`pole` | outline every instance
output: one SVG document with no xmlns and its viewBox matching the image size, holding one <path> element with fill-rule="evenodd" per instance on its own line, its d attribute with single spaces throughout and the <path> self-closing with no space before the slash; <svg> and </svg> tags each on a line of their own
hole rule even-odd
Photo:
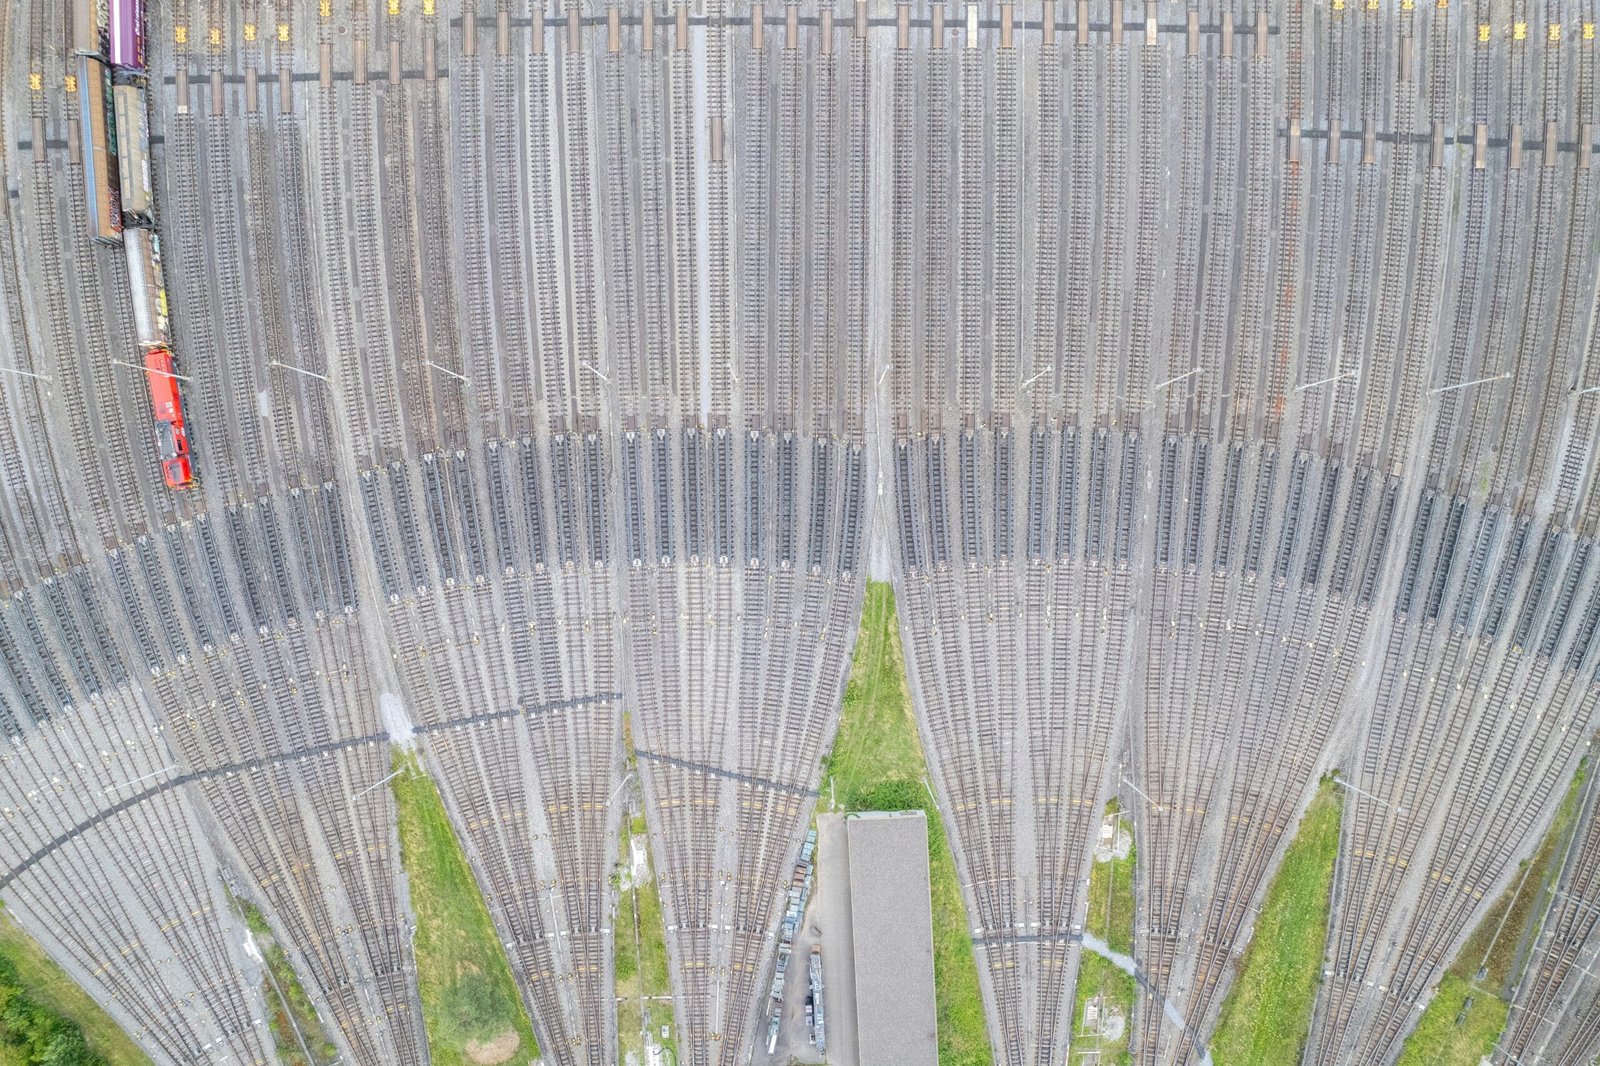
<svg viewBox="0 0 1600 1066">
<path fill-rule="evenodd" d="M 461 374 L 429 360 L 425 360 L 423 364 L 464 383 L 468 382 L 468 378 Z"/>
<path fill-rule="evenodd" d="M 171 765 L 145 775 L 130 780 L 103 790 L 103 794 L 113 792 L 134 784 L 156 777 L 171 771 L 177 769 L 177 765 Z"/>
<path fill-rule="evenodd" d="M 1158 803 L 1151 797 L 1136 785 L 1134 782 L 1123 775 L 1121 778 L 1122 783 L 1126 784 L 1147 801 L 1155 810 L 1162 811 L 1166 809 L 1164 805 Z"/>
<path fill-rule="evenodd" d="M 1509 371 L 1502 374 L 1482 378 L 1427 390 L 1429 395 L 1435 395 L 1475 385 L 1510 379 L 1513 375 Z"/>
<path fill-rule="evenodd" d="M 1339 381 L 1345 378 L 1357 376 L 1359 372 L 1358 370 L 1349 370 L 1333 376 L 1297 386 L 1296 391 L 1300 391 Z"/>
<path fill-rule="evenodd" d="M 186 382 L 193 382 L 191 377 L 167 371 L 150 368 L 120 360 L 112 359 L 112 364 L 137 370 L 149 374 L 155 374 Z"/>
<path fill-rule="evenodd" d="M 401 775 L 405 771 L 401 770 L 396 770 L 348 799 L 347 804 L 352 804 L 357 800 L 389 781 Z"/>
<path fill-rule="evenodd" d="M 0 371 L 38 379 L 50 383 L 54 380 L 47 376 L 18 368 L 8 367 L 0 367 Z"/>
<path fill-rule="evenodd" d="M 269 365 L 287 370 L 328 383 L 330 379 L 326 376 L 276 360 L 271 360 Z"/>
<path fill-rule="evenodd" d="M 1355 786 L 1338 775 L 1334 775 L 1332 779 L 1337 784 L 1350 791 L 1367 797 L 1384 806 L 1401 813 L 1406 809 L 1402 807 L 1396 807 L 1377 795 Z"/>
<path fill-rule="evenodd" d="M 1169 379 L 1153 387 L 1152 392 L 1157 392 L 1169 386 L 1185 379 L 1202 373 L 1205 368 L 1197 366 L 1184 373 Z"/>
</svg>

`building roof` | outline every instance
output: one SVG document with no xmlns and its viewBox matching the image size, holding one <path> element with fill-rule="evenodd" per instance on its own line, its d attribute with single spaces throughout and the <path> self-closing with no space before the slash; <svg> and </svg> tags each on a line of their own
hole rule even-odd
<svg viewBox="0 0 1600 1066">
<path fill-rule="evenodd" d="M 937 1043 L 930 891 L 926 816 L 920 811 L 852 815 L 847 823 L 851 908 L 860 1066 L 937 1066 Z"/>
</svg>

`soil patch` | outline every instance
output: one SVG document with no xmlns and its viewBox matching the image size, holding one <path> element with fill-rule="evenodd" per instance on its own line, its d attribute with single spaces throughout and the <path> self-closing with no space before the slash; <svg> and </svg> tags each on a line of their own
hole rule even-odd
<svg viewBox="0 0 1600 1066">
<path fill-rule="evenodd" d="M 496 1066 L 509 1060 L 520 1045 L 520 1037 L 515 1031 L 509 1029 L 486 1043 L 468 1039 L 465 1046 L 466 1054 L 472 1062 L 481 1066 Z"/>
</svg>

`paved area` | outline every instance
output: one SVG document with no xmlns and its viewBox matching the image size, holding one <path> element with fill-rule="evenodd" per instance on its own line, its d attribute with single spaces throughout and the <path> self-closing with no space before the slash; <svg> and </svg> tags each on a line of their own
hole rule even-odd
<svg viewBox="0 0 1600 1066">
<path fill-rule="evenodd" d="M 814 923 L 822 934 L 824 983 L 827 990 L 829 1047 L 828 1060 L 831 1066 L 858 1066 L 857 1020 L 854 1009 L 855 999 L 853 934 L 849 905 L 848 874 L 849 850 L 844 816 L 839 814 L 818 814 L 818 890 L 813 905 Z"/>
</svg>

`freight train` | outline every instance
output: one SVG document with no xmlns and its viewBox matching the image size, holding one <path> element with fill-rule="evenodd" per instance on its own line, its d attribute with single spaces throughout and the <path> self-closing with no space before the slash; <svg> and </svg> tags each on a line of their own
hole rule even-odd
<svg viewBox="0 0 1600 1066">
<path fill-rule="evenodd" d="M 74 25 L 84 184 L 89 236 L 98 243 L 121 246 L 126 257 L 137 341 L 145 370 L 154 421 L 156 451 L 166 485 L 174 490 L 188 487 L 194 482 L 181 391 L 168 329 L 168 306 L 156 220 L 151 161 L 144 0 L 77 0 Z"/>
</svg>

